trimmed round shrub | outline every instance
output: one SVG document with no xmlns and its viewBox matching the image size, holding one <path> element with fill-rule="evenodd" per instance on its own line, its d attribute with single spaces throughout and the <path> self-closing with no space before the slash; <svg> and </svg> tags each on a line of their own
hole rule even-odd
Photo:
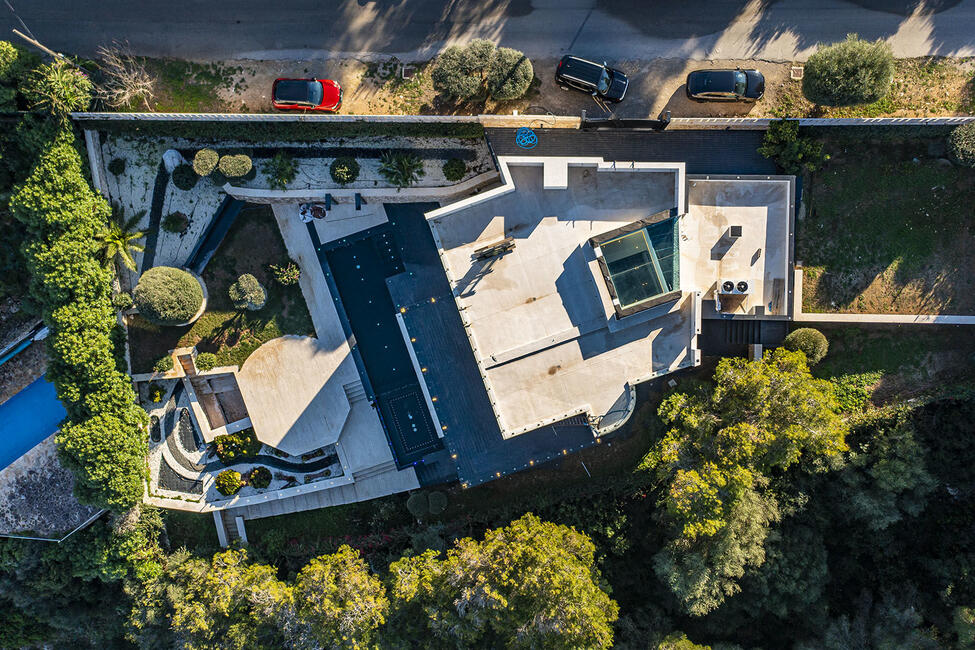
<svg viewBox="0 0 975 650">
<path fill-rule="evenodd" d="M 800 328 L 789 333 L 786 337 L 782 346 L 791 351 L 800 351 L 806 354 L 809 365 L 814 365 L 820 362 L 826 355 L 828 351 L 828 342 L 826 338 L 820 331 L 813 328 Z"/>
<path fill-rule="evenodd" d="M 172 179 L 174 186 L 181 190 L 186 191 L 190 190 L 194 188 L 199 178 L 191 165 L 183 163 L 179 165 L 173 170 Z"/>
<path fill-rule="evenodd" d="M 189 224 L 189 218 L 183 213 L 178 211 L 167 214 L 162 221 L 162 229 L 167 232 L 174 233 L 181 233 L 185 231 Z"/>
<path fill-rule="evenodd" d="M 112 175 L 117 177 L 122 175 L 126 168 L 126 160 L 123 158 L 113 158 L 109 163 L 107 167 L 108 170 Z"/>
<path fill-rule="evenodd" d="M 255 488 L 262 489 L 267 488 L 270 484 L 272 476 L 270 471 L 267 467 L 259 466 L 252 470 L 248 478 L 248 481 L 251 486 Z"/>
<path fill-rule="evenodd" d="M 216 169 L 210 174 L 209 179 L 215 186 L 220 187 L 224 185 L 228 182 L 228 178 L 218 169 Z"/>
<path fill-rule="evenodd" d="M 214 149 L 205 148 L 196 152 L 193 161 L 193 169 L 198 176 L 203 177 L 210 175 L 216 169 L 221 156 Z"/>
<path fill-rule="evenodd" d="M 112 306 L 117 311 L 123 311 L 133 307 L 133 300 L 130 294 L 125 292 L 121 292 L 112 296 Z"/>
<path fill-rule="evenodd" d="M 151 268 L 142 274 L 133 293 L 133 299 L 141 315 L 150 321 L 162 325 L 175 325 L 187 322 L 199 311 L 204 299 L 202 288 L 196 278 L 186 271 L 172 267 L 161 266 Z"/>
<path fill-rule="evenodd" d="M 520 51 L 503 47 L 496 50 L 488 67 L 486 80 L 488 95 L 495 100 L 512 100 L 522 97 L 528 90 L 534 77 L 533 67 L 530 60 Z"/>
<path fill-rule="evenodd" d="M 415 518 L 419 519 L 429 514 L 429 498 L 427 492 L 416 492 L 411 494 L 407 500 L 406 506 L 408 510 Z"/>
<path fill-rule="evenodd" d="M 802 85 L 803 94 L 812 102 L 826 106 L 846 106 L 876 102 L 887 94 L 895 73 L 895 61 L 890 46 L 881 40 L 871 42 L 860 39 L 856 34 L 850 34 L 845 41 L 821 48 L 809 58 L 805 64 Z"/>
<path fill-rule="evenodd" d="M 244 486 L 239 472 L 229 469 L 221 472 L 217 477 L 215 483 L 216 488 L 222 495 L 229 496 L 235 494 Z"/>
<path fill-rule="evenodd" d="M 344 185 L 354 182 L 358 178 L 360 171 L 360 167 L 358 163 L 354 158 L 348 157 L 341 157 L 335 159 L 330 166 L 330 175 L 333 181 L 339 184 Z"/>
<path fill-rule="evenodd" d="M 160 373 L 165 373 L 171 371 L 174 367 L 174 363 L 173 359 L 171 355 L 167 355 L 157 360 L 153 367 L 153 371 Z"/>
<path fill-rule="evenodd" d="M 254 311 L 261 309 L 265 305 L 267 298 L 267 293 L 256 277 L 250 274 L 243 274 L 233 283 L 229 289 L 229 296 L 232 302 L 237 309 L 246 309 Z"/>
<path fill-rule="evenodd" d="M 456 99 L 468 99 L 479 95 L 483 89 L 485 75 L 495 52 L 495 46 L 492 42 L 482 39 L 477 39 L 464 46 L 452 46 L 443 51 L 438 57 L 431 75 L 433 86 L 437 92 Z"/>
<path fill-rule="evenodd" d="M 233 154 L 223 156 L 219 159 L 218 168 L 221 173 L 228 178 L 238 178 L 246 176 L 252 170 L 253 166 L 251 158 L 244 154 Z"/>
<path fill-rule="evenodd" d="M 975 123 L 966 123 L 953 129 L 948 139 L 948 149 L 951 156 L 960 164 L 969 167 L 975 167 Z"/>
<path fill-rule="evenodd" d="M 447 497 L 443 492 L 437 491 L 433 491 L 428 494 L 429 510 L 430 514 L 435 515 L 439 515 L 446 509 L 448 501 Z"/>
<path fill-rule="evenodd" d="M 452 158 L 445 162 L 442 169 L 445 177 L 448 181 L 456 182 L 462 179 L 466 173 L 467 169 L 466 164 L 461 160 L 457 158 Z"/>
<path fill-rule="evenodd" d="M 214 353 L 206 352 L 198 354 L 195 360 L 195 364 L 198 369 L 202 371 L 208 371 L 213 369 L 217 364 L 217 358 Z"/>
</svg>

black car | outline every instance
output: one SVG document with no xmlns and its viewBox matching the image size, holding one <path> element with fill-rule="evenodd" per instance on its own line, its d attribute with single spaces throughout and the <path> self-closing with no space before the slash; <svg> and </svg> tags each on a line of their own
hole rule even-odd
<svg viewBox="0 0 975 650">
<path fill-rule="evenodd" d="M 559 62 L 555 75 L 556 82 L 564 89 L 571 87 L 588 93 L 604 101 L 616 103 L 623 100 L 628 86 L 628 79 L 622 71 L 608 67 L 605 63 L 601 64 L 570 55 L 566 55 Z"/>
<path fill-rule="evenodd" d="M 686 91 L 688 98 L 697 101 L 756 101 L 762 98 L 765 88 L 765 78 L 758 70 L 724 69 L 694 70 L 687 76 L 686 85 Z"/>
</svg>

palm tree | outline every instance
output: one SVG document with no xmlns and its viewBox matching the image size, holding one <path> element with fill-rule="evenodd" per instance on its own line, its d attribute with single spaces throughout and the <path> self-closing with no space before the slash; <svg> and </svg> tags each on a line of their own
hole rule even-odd
<svg viewBox="0 0 975 650">
<path fill-rule="evenodd" d="M 117 256 L 129 270 L 136 270 L 136 265 L 132 252 L 144 251 L 144 245 L 135 242 L 146 235 L 143 231 L 135 230 L 136 226 L 145 214 L 145 209 L 126 220 L 124 216 L 124 208 L 118 205 L 112 205 L 112 219 L 102 233 L 98 236 L 103 262 L 106 267 L 110 266 Z"/>
</svg>

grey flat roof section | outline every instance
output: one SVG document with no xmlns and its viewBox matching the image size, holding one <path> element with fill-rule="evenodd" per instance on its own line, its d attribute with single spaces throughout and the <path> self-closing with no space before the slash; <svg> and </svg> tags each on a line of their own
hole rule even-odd
<svg viewBox="0 0 975 650">
<path fill-rule="evenodd" d="M 489 142 L 495 155 L 568 156 L 600 156 L 609 161 L 685 162 L 687 174 L 776 174 L 776 165 L 756 152 L 764 136 L 764 131 L 682 130 L 650 132 L 628 130 L 588 132 L 571 129 L 534 129 L 539 144 L 532 150 L 525 150 L 515 144 L 516 129 L 485 129 Z"/>
</svg>

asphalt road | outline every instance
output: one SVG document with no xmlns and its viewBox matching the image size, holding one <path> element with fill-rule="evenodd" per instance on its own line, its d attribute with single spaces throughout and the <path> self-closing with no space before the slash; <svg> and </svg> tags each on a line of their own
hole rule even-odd
<svg viewBox="0 0 975 650">
<path fill-rule="evenodd" d="M 605 60 L 665 58 L 697 59 L 744 58 L 775 60 L 805 59 L 817 43 L 839 40 L 852 31 L 868 38 L 888 38 L 897 56 L 943 55 L 974 56 L 975 48 L 975 0 L 670 0 L 349 0 L 236 0 L 230 3 L 201 0 L 8 0 L 38 39 L 54 49 L 86 55 L 115 40 L 126 41 L 139 54 L 207 60 L 232 58 L 312 60 L 351 56 L 363 58 L 396 55 L 405 60 L 429 58 L 446 44 L 482 37 L 523 51 L 530 56 L 554 56 L 567 51 Z M 0 25 L 8 30 L 20 26 L 16 16 L 0 4 Z"/>
</svg>

